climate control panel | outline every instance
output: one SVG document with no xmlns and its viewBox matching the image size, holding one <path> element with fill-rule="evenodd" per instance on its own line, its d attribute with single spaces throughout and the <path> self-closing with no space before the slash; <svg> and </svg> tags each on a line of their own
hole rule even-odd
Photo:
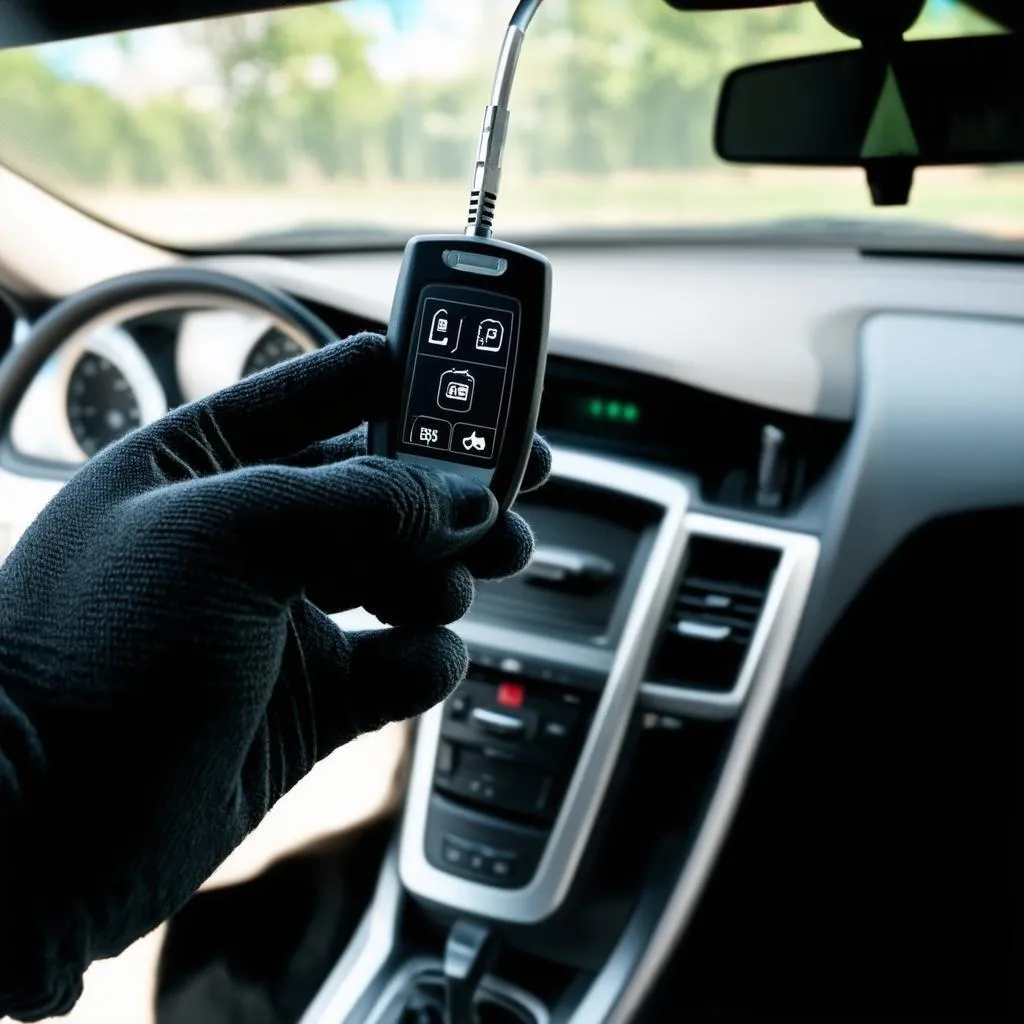
<svg viewBox="0 0 1024 1024">
<path fill-rule="evenodd" d="M 427 859 L 439 869 L 499 886 L 523 886 L 533 875 L 551 824 L 557 815 L 584 740 L 597 695 L 592 692 L 525 678 L 506 678 L 498 671 L 475 666 L 467 679 L 446 702 L 436 758 L 426 840 Z"/>
</svg>

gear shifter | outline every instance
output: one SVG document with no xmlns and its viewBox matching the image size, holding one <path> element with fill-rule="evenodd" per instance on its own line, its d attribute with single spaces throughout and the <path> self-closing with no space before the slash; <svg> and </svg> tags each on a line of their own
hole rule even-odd
<svg viewBox="0 0 1024 1024">
<path fill-rule="evenodd" d="M 484 975 L 493 963 L 498 951 L 498 939 L 487 925 L 460 919 L 451 928 L 446 943 L 443 966 L 446 990 L 446 1024 L 479 1024 L 474 1007 L 474 995 Z"/>
</svg>

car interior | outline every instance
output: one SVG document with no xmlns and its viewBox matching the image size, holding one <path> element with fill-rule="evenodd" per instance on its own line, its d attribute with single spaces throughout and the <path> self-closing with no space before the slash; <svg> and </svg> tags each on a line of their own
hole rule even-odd
<svg viewBox="0 0 1024 1024">
<path fill-rule="evenodd" d="M 380 769 L 313 770 L 313 829 L 288 834 L 251 873 L 199 894 L 163 931 L 151 1003 L 159 1024 L 576 1024 L 783 1019 L 1019 1019 L 1019 772 L 1015 769 L 1024 560 L 1024 9 L 1012 0 L 802 0 L 546 0 L 523 40 L 494 234 L 546 254 L 553 269 L 548 360 L 538 427 L 555 453 L 550 482 L 515 502 L 537 536 L 534 557 L 517 578 L 479 584 L 470 613 L 454 626 L 471 652 L 468 677 L 442 705 L 390 733 L 396 755 Z M 512 3 L 355 0 L 321 6 L 239 0 L 157 0 L 133 7 L 97 0 L 91 4 L 3 3 L 0 19 L 0 559 L 78 467 L 131 430 L 259 371 L 360 331 L 386 332 L 405 241 L 423 230 L 461 231 L 478 123 Z M 179 178 L 145 158 L 164 144 L 123 115 L 136 163 L 102 163 L 112 137 L 61 130 L 122 90 L 124 111 L 142 110 L 136 91 L 178 65 L 203 78 L 203 39 L 224 58 L 194 117 L 235 104 L 264 134 L 215 128 L 266 176 L 244 201 L 217 192 L 212 163 L 202 200 L 176 202 Z M 378 804 L 341 828 L 336 803 L 380 774 Z M 324 64 L 335 29 L 339 48 L 369 39 L 370 64 Z M 377 139 L 381 149 L 329 150 L 317 125 L 331 121 L 331 139 Z M 298 169 L 274 171 L 275 146 L 310 146 Z M 301 64 L 312 107 L 279 77 Z M 335 617 L 345 629 L 380 625 L 361 608 Z M 454 73 L 463 22 L 475 71 Z M 347 221 L 322 217 L 334 190 L 345 195 Z M 411 172 L 408 139 L 424 125 L 423 161 Z M 402 96 L 387 133 L 377 127 L 391 93 Z M 289 122 L 310 126 L 311 139 L 273 133 Z M 361 105 L 347 103 L 349 79 L 360 79 Z"/>
</svg>

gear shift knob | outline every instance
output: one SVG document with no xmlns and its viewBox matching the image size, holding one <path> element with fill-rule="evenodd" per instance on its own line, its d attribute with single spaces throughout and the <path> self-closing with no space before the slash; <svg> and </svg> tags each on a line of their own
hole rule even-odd
<svg viewBox="0 0 1024 1024">
<path fill-rule="evenodd" d="M 446 1024 L 478 1024 L 473 1004 L 474 996 L 482 978 L 493 963 L 498 951 L 498 939 L 487 926 L 479 923 L 460 919 L 452 927 L 447 938 L 443 965 L 446 989 Z"/>
</svg>

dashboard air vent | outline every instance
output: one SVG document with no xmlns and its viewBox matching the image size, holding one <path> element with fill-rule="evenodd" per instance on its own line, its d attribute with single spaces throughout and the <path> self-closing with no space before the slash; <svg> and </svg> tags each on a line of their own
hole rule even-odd
<svg viewBox="0 0 1024 1024">
<path fill-rule="evenodd" d="M 655 654 L 649 679 L 654 682 L 726 693 L 735 685 L 756 628 L 781 556 L 779 550 L 701 536 L 690 538 L 687 565 L 667 621 L 663 638 Z"/>
</svg>

